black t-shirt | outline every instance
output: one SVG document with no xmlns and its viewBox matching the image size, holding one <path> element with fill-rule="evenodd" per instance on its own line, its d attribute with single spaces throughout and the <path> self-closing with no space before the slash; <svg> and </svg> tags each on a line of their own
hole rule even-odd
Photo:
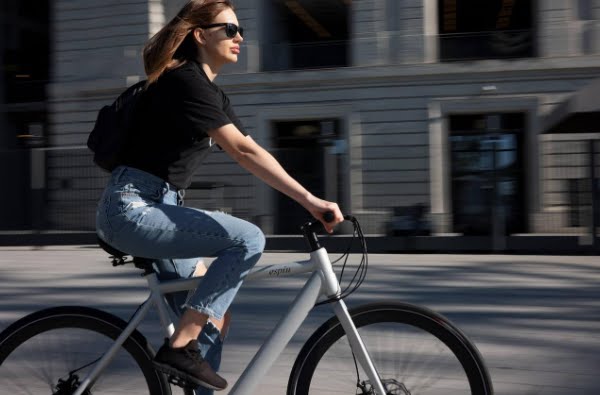
<svg viewBox="0 0 600 395">
<path fill-rule="evenodd" d="M 211 130 L 232 123 L 246 136 L 243 127 L 234 113 L 229 100 L 225 93 L 207 77 L 200 64 L 193 61 L 189 61 L 183 65 L 164 74 L 144 92 L 138 104 L 132 130 L 122 155 L 122 164 L 148 172 L 162 178 L 180 189 L 189 187 L 193 174 L 211 149 L 212 141 L 206 133 Z"/>
</svg>

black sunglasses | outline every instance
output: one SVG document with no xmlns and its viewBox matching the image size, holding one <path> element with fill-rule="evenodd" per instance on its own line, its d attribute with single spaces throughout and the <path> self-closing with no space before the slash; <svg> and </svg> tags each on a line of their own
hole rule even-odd
<svg viewBox="0 0 600 395">
<path fill-rule="evenodd" d="M 234 38 L 237 34 L 239 31 L 240 36 L 243 37 L 243 33 L 244 29 L 232 23 L 214 23 L 216 24 L 211 24 L 203 26 L 200 26 L 200 28 L 206 29 L 215 27 L 219 27 L 224 26 L 226 35 L 229 38 Z"/>
</svg>

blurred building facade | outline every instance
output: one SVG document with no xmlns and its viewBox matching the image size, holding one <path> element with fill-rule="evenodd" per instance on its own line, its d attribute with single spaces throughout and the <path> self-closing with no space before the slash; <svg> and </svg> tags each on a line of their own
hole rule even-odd
<svg viewBox="0 0 600 395">
<path fill-rule="evenodd" d="M 362 218 L 366 233 L 403 235 L 419 228 L 420 234 L 494 236 L 499 244 L 507 234 L 584 234 L 590 225 L 591 202 L 588 196 L 588 141 L 600 138 L 595 124 L 585 133 L 559 135 L 543 133 L 543 118 L 551 109 L 600 75 L 600 0 L 292 0 L 236 0 L 237 14 L 246 35 L 238 64 L 227 67 L 217 82 L 229 95 L 248 132 L 275 155 L 290 172 L 316 194 L 339 202 L 344 210 Z M 55 0 L 47 8 L 49 74 L 45 100 L 40 103 L 45 119 L 27 123 L 29 140 L 39 129 L 44 148 L 31 148 L 20 178 L 43 193 L 46 228 L 92 230 L 94 207 L 107 176 L 95 168 L 84 145 L 99 109 L 127 86 L 144 78 L 141 50 L 145 41 L 176 13 L 186 0 Z M 299 207 L 257 181 L 220 152 L 214 152 L 198 172 L 187 203 L 201 207 L 222 208 L 259 223 L 267 234 L 291 234 L 306 217 Z M 4 110 L 2 148 L 11 149 L 8 136 L 15 131 Z M 19 103 L 4 93 L 9 112 Z M 5 65 L 4 92 L 10 74 Z M 4 25 L 11 16 L 4 7 Z M 5 43 L 3 64 L 9 64 Z M 417 217 L 421 225 L 406 225 Z"/>
</svg>

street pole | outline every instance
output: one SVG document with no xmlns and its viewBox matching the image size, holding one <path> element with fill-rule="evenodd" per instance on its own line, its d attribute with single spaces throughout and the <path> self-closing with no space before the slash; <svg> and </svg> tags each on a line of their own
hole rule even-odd
<svg viewBox="0 0 600 395">
<path fill-rule="evenodd" d="M 495 253 L 506 249 L 505 228 L 505 215 L 499 188 L 499 182 L 500 178 L 497 171 L 498 163 L 498 155 L 500 139 L 500 115 L 488 115 L 486 121 L 487 132 L 490 133 L 492 141 L 492 206 L 491 210 L 492 224 L 492 248 Z"/>
<path fill-rule="evenodd" d="M 590 182 L 591 204 L 592 218 L 590 222 L 591 229 L 590 230 L 590 234 L 592 238 L 592 246 L 595 251 L 600 245 L 598 238 L 598 231 L 597 233 L 600 208 L 600 192 L 596 181 L 595 172 L 596 161 L 595 158 L 595 145 L 598 140 L 590 139 L 588 144 L 589 150 L 589 172 Z"/>
<path fill-rule="evenodd" d="M 2 73 L 0 76 L 0 149 L 4 149 L 7 148 L 8 142 L 8 135 L 9 131 L 6 122 L 6 114 L 7 108 L 5 92 L 5 80 L 6 74 L 5 69 L 6 67 L 4 63 L 4 44 L 5 39 L 0 39 L 0 66 L 2 69 Z M 5 14 L 0 17 L 7 17 Z"/>
</svg>

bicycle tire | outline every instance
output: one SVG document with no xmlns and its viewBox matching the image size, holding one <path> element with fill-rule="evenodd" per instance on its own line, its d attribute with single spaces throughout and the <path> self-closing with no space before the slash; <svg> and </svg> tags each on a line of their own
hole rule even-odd
<svg viewBox="0 0 600 395">
<path fill-rule="evenodd" d="M 0 334 L 0 386 L 12 394 L 37 394 L 36 390 L 45 395 L 50 388 L 52 394 L 67 394 L 79 385 L 74 382 L 61 384 L 63 389 L 58 390 L 59 379 L 66 380 L 70 370 L 80 368 L 87 363 L 92 363 L 77 379 L 82 380 L 93 365 L 94 360 L 101 356 L 127 325 L 125 321 L 109 313 L 93 308 L 74 306 L 63 306 L 38 311 L 22 318 L 11 325 Z M 154 369 L 152 362 L 154 352 L 144 336 L 136 329 L 125 341 L 115 359 L 107 369 L 93 385 L 91 393 L 101 395 L 113 393 L 123 393 L 123 387 L 135 385 L 137 390 L 140 382 L 145 381 L 149 395 L 171 395 L 171 389 L 164 375 Z M 89 348 L 83 347 L 86 338 L 92 343 Z M 127 376 L 128 373 L 136 373 L 135 377 Z M 57 345 L 61 333 L 64 337 Z M 107 386 L 115 386 L 113 391 Z M 28 367 L 31 371 L 22 371 Z M 49 361 L 42 360 L 47 356 Z M 46 391 L 41 390 L 45 385 Z"/>
<path fill-rule="evenodd" d="M 428 309 L 410 304 L 394 302 L 384 302 L 359 306 L 349 311 L 382 380 L 389 394 L 415 395 L 445 393 L 450 394 L 493 395 L 493 389 L 491 380 L 480 353 L 464 334 L 444 317 Z M 345 333 L 337 317 L 333 317 L 316 330 L 302 348 L 291 371 L 287 391 L 287 395 L 344 394 L 373 394 L 372 390 L 364 372 L 362 385 L 357 375 L 359 367 L 354 360 L 349 344 L 344 344 Z M 370 328 L 386 329 L 384 339 L 369 337 Z M 421 338 L 428 341 L 435 347 L 430 349 L 415 343 Z M 443 359 L 431 358 L 431 352 L 436 349 L 444 352 Z M 441 369 L 422 366 L 423 361 L 445 365 Z M 421 348 L 412 353 L 408 348 L 413 346 Z M 422 375 L 412 371 L 424 367 Z M 397 358 L 390 368 L 390 357 Z M 434 385 L 446 386 L 438 390 Z M 411 330 L 406 334 L 399 329 Z M 441 377 L 426 377 L 436 374 Z M 334 351 L 341 354 L 331 355 Z"/>
</svg>

